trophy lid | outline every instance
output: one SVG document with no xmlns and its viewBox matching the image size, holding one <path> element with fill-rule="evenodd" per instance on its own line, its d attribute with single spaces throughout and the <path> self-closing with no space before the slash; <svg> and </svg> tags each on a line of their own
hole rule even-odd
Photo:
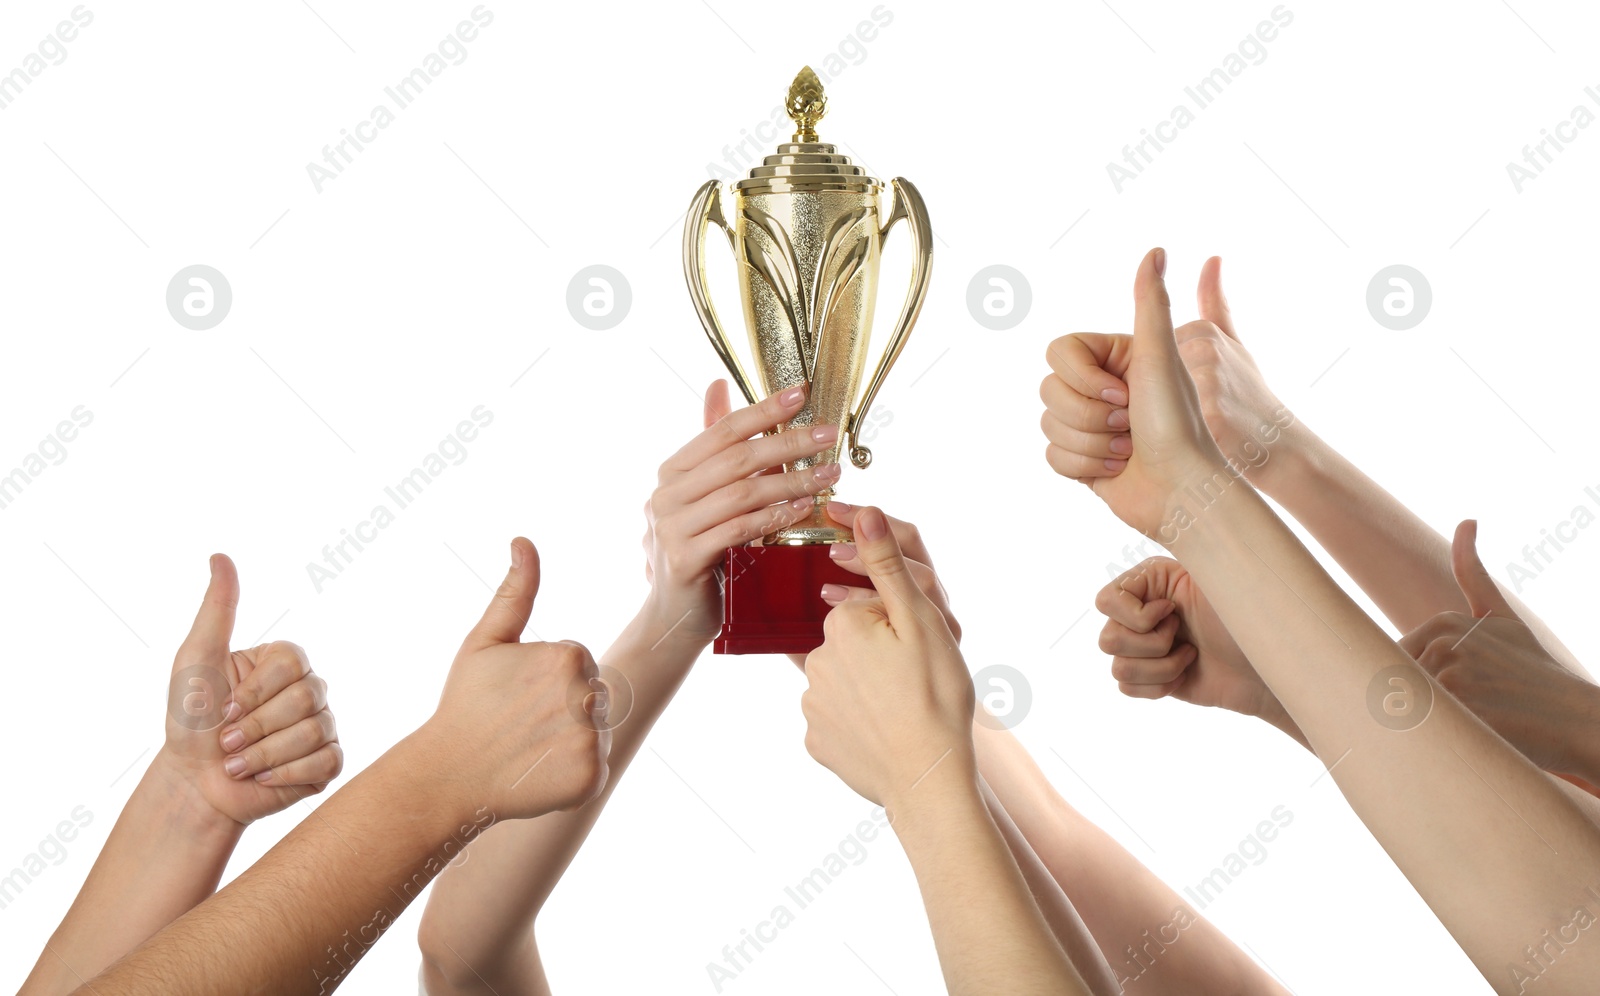
<svg viewBox="0 0 1600 996">
<path fill-rule="evenodd" d="M 739 192 L 750 194 L 829 190 L 875 192 L 883 187 L 880 182 L 852 163 L 848 156 L 840 155 L 834 145 L 819 143 L 815 125 L 826 113 L 827 98 L 821 81 L 809 66 L 804 66 L 789 88 L 785 106 L 797 129 L 790 142 L 778 145 L 776 153 L 766 157 L 762 165 L 751 169 L 748 176 L 733 185 Z"/>
</svg>

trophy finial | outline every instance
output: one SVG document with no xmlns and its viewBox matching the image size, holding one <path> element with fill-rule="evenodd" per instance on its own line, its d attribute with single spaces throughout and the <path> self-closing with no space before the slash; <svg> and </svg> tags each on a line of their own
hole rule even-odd
<svg viewBox="0 0 1600 996">
<path fill-rule="evenodd" d="M 823 118 L 826 112 L 827 99 L 821 81 L 809 66 L 805 66 L 796 76 L 788 92 L 786 103 L 787 113 L 799 127 L 792 139 L 797 143 L 814 143 L 818 141 L 815 124 Z"/>
</svg>

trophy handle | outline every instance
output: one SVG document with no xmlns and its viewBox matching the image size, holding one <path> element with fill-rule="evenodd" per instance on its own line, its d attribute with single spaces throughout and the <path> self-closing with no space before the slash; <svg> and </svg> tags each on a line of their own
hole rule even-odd
<svg viewBox="0 0 1600 996">
<path fill-rule="evenodd" d="M 857 408 L 849 417 L 847 437 L 851 462 L 860 470 L 870 466 L 872 455 L 868 448 L 857 443 L 858 436 L 881 385 L 900 354 L 920 313 L 927 292 L 932 260 L 932 235 L 928 213 L 919 192 L 909 181 L 897 176 L 892 182 L 894 201 L 892 210 L 880 234 L 885 237 L 896 221 L 906 219 L 913 244 L 913 261 L 908 296 L 890 338 Z"/>
<path fill-rule="evenodd" d="M 709 180 L 697 191 L 687 212 L 683 237 L 684 273 L 690 295 L 701 322 L 716 352 L 749 404 L 757 404 L 758 399 L 738 357 L 734 352 L 709 296 L 709 289 L 705 275 L 705 244 L 710 225 L 714 222 L 732 242 L 733 236 L 721 211 L 718 180 Z"/>
</svg>

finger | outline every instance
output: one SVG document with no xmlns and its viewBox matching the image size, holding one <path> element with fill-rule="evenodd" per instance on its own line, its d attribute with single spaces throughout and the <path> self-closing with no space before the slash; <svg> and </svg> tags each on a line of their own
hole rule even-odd
<svg viewBox="0 0 1600 996">
<path fill-rule="evenodd" d="M 1148 631 L 1139 631 L 1108 619 L 1099 637 L 1099 646 L 1102 652 L 1117 657 L 1151 659 L 1163 658 L 1175 652 L 1174 647 L 1181 620 L 1178 615 L 1168 615 Z M 1121 680 L 1137 680 L 1125 678 Z"/>
<path fill-rule="evenodd" d="M 682 472 L 694 469 L 710 457 L 735 443 L 743 442 L 758 434 L 774 428 L 792 418 L 802 407 L 807 393 L 802 385 L 782 390 L 753 405 L 742 407 L 720 417 L 710 426 L 683 447 L 663 465 L 664 470 Z"/>
<path fill-rule="evenodd" d="M 305 717 L 228 757 L 224 762 L 224 769 L 230 777 L 241 778 L 251 777 L 310 755 L 326 744 L 333 742 L 337 739 L 336 725 L 331 712 L 325 709 L 318 713 Z"/>
<path fill-rule="evenodd" d="M 519 642 L 531 615 L 532 607 L 540 585 L 540 563 L 537 550 L 527 538 L 517 537 L 511 543 L 511 567 L 484 614 L 463 643 L 462 651 L 471 652 L 495 645 Z"/>
<path fill-rule="evenodd" d="M 1040 386 L 1040 397 L 1048 412 L 1057 419 L 1076 428 L 1090 432 L 1127 429 L 1129 424 L 1126 408 L 1088 397 L 1070 387 L 1061 377 L 1051 374 L 1044 378 Z"/>
<path fill-rule="evenodd" d="M 855 535 L 858 560 L 862 561 L 876 590 L 882 598 L 890 624 L 902 635 L 912 632 L 912 627 L 925 626 L 942 639 L 950 636 L 942 615 L 918 586 L 883 513 L 875 507 L 869 506 L 860 510 L 855 520 Z"/>
<path fill-rule="evenodd" d="M 828 583 L 823 585 L 821 589 L 821 599 L 831 606 L 836 606 L 846 601 L 876 599 L 881 597 L 877 591 L 872 589 Z"/>
<path fill-rule="evenodd" d="M 1117 683 L 1119 691 L 1126 696 L 1134 698 L 1159 699 L 1170 695 L 1183 685 L 1187 677 L 1187 670 L 1171 681 L 1160 684 L 1141 684 L 1122 682 Z"/>
<path fill-rule="evenodd" d="M 1166 618 L 1172 618 L 1176 603 L 1166 598 L 1148 599 L 1148 579 L 1143 572 L 1130 572 L 1102 588 L 1096 595 L 1095 607 L 1110 620 L 1137 633 L 1148 633 Z"/>
<path fill-rule="evenodd" d="M 1177 646 L 1169 653 L 1159 657 L 1147 657 L 1118 655 L 1113 658 L 1111 670 L 1112 676 L 1120 683 L 1130 685 L 1152 686 L 1167 685 L 1179 679 L 1196 658 L 1198 651 L 1192 644 L 1183 643 Z"/>
<path fill-rule="evenodd" d="M 219 553 L 212 555 L 209 562 L 210 580 L 200 608 L 180 650 L 180 654 L 211 657 L 226 656 L 230 647 L 240 589 L 236 567 L 227 555 Z"/>
<path fill-rule="evenodd" d="M 311 667 L 303 648 L 286 641 L 278 641 L 251 652 L 255 666 L 233 691 L 227 715 L 230 721 L 242 720 L 283 691 L 311 674 Z"/>
<path fill-rule="evenodd" d="M 1128 405 L 1127 383 L 1123 379 L 1131 358 L 1129 337 L 1122 335 L 1087 333 L 1075 333 L 1054 340 L 1047 348 L 1047 360 L 1051 368 L 1066 386 L 1088 398 L 1094 398 L 1119 407 Z"/>
<path fill-rule="evenodd" d="M 1135 356 L 1147 356 L 1152 358 L 1152 364 L 1164 364 L 1170 369 L 1182 369 L 1174 338 L 1170 300 L 1164 280 L 1166 254 L 1164 249 L 1154 248 L 1144 257 L 1137 272 L 1135 286 L 1135 331 L 1130 353 Z"/>
<path fill-rule="evenodd" d="M 1472 616 L 1478 618 L 1496 614 L 1514 619 L 1518 617 L 1483 564 L 1475 548 L 1477 531 L 1477 520 L 1467 519 L 1458 524 L 1452 544 L 1452 569 L 1457 582 L 1466 599 Z"/>
<path fill-rule="evenodd" d="M 731 411 L 728 382 L 724 379 L 717 379 L 709 386 L 705 395 L 703 411 L 703 428 L 708 429 Z"/>
<path fill-rule="evenodd" d="M 1046 438 L 1052 443 L 1068 451 L 1092 458 L 1124 460 L 1132 454 L 1131 434 L 1104 431 L 1086 432 L 1056 419 L 1048 410 L 1041 415 L 1040 426 Z"/>
<path fill-rule="evenodd" d="M 725 549 L 742 545 L 800 521 L 809 515 L 814 505 L 814 498 L 802 497 L 789 502 L 773 505 L 738 516 L 698 535 L 695 539 L 696 547 L 703 547 L 701 555 L 709 563 L 720 563 Z"/>
<path fill-rule="evenodd" d="M 1052 443 L 1047 446 L 1046 461 L 1059 475 L 1081 481 L 1093 478 L 1117 476 L 1127 464 L 1126 460 L 1097 458 L 1071 452 Z"/>
<path fill-rule="evenodd" d="M 219 743 L 224 752 L 233 753 L 326 708 L 327 704 L 327 683 L 317 674 L 308 674 L 269 697 L 258 707 L 245 714 L 235 723 L 224 726 L 219 735 Z M 260 674 L 258 669 L 240 688 Z"/>
<path fill-rule="evenodd" d="M 309 795 L 319 792 L 342 771 L 344 757 L 341 744 L 330 741 L 308 755 L 288 761 L 276 767 L 256 773 L 254 777 L 266 787 L 293 787 L 297 793 Z"/>
<path fill-rule="evenodd" d="M 1200 317 L 1216 325 L 1230 338 L 1239 340 L 1231 318 L 1231 312 L 1221 284 L 1221 256 L 1212 256 L 1203 265 L 1198 284 L 1197 300 Z"/>
<path fill-rule="evenodd" d="M 778 503 L 813 496 L 838 482 L 840 475 L 840 465 L 832 463 L 776 475 L 765 475 L 740 478 L 696 501 L 679 513 L 679 527 L 685 535 L 696 536 L 737 516 Z"/>
<path fill-rule="evenodd" d="M 932 568 L 932 558 L 918 528 L 908 521 L 885 515 L 906 559 Z M 829 516 L 836 522 L 847 527 L 853 527 L 854 520 L 860 509 L 856 506 L 833 499 L 826 506 Z"/>
<path fill-rule="evenodd" d="M 743 442 L 710 456 L 701 464 L 683 473 L 679 479 L 669 484 L 665 493 L 671 501 L 684 504 L 698 501 L 722 487 L 752 476 L 765 469 L 785 465 L 802 458 L 816 455 L 834 445 L 839 439 L 839 427 L 834 425 L 799 427 Z"/>
<path fill-rule="evenodd" d="M 1397 641 L 1398 646 L 1414 659 L 1418 659 L 1429 643 L 1442 637 L 1449 636 L 1453 639 L 1459 639 L 1471 625 L 1470 618 L 1462 613 L 1444 612 L 1431 617 L 1411 631 L 1401 636 Z"/>
</svg>

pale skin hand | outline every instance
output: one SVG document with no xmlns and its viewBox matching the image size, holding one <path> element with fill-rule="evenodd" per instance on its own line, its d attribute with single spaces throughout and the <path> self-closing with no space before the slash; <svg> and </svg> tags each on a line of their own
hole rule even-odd
<svg viewBox="0 0 1600 996">
<path fill-rule="evenodd" d="M 993 993 L 1086 994 L 1092 992 L 1058 943 L 984 802 L 978 781 L 972 735 L 974 692 L 957 644 L 939 609 L 920 590 L 881 511 L 866 507 L 852 517 L 858 556 L 879 597 L 844 599 L 824 620 L 825 643 L 805 658 L 808 687 L 801 700 L 808 752 L 859 794 L 884 806 L 918 878 L 948 992 L 956 996 Z"/>
<path fill-rule="evenodd" d="M 723 621 L 719 572 L 727 549 L 807 517 L 814 495 L 838 480 L 837 464 L 786 473 L 773 472 L 782 464 L 824 451 L 838 438 L 836 425 L 762 435 L 790 419 L 804 401 L 803 389 L 780 392 L 756 405 L 731 411 L 727 382 L 718 380 L 707 391 L 701 432 L 660 466 L 657 488 L 646 505 L 646 573 L 652 587 L 641 610 L 600 661 L 618 687 L 608 690 L 611 707 L 618 709 L 610 758 L 610 778 L 600 797 L 572 812 L 495 826 L 470 846 L 465 863 L 452 867 L 435 883 L 419 929 L 425 991 L 434 996 L 514 992 L 542 996 L 550 991 L 533 933 L 537 915 L 592 828 L 634 755 Z"/>
<path fill-rule="evenodd" d="M 175 656 L 169 688 L 166 740 L 124 808 L 83 887 L 20 991 L 26 994 L 64 993 L 73 989 L 210 895 L 214 890 L 246 825 L 321 791 L 341 770 L 343 757 L 327 702 L 327 684 L 312 672 L 303 650 L 283 641 L 243 651 L 229 651 L 239 593 L 238 574 L 231 560 L 219 553 L 210 559 L 211 580 L 190 632 Z"/>
<path fill-rule="evenodd" d="M 1400 643 L 1441 685 L 1537 765 L 1549 771 L 1574 776 L 1600 786 L 1600 689 L 1572 673 L 1549 653 L 1504 598 L 1475 551 L 1476 522 L 1468 519 L 1459 525 L 1453 543 L 1453 568 L 1470 613 L 1443 612 L 1401 638 Z"/>
<path fill-rule="evenodd" d="M 986 803 L 1059 942 L 1096 995 L 1124 993 L 1148 996 L 1236 996 L 1243 993 L 1285 996 L 1286 991 L 1227 937 L 1121 845 L 1063 800 L 1011 731 L 976 721 L 972 728 Z M 961 632 L 920 531 L 910 523 L 888 517 L 916 585 L 940 611 L 957 640 Z M 828 585 L 823 589 L 829 603 L 877 597 L 871 588 Z M 834 560 L 854 573 L 867 574 L 853 547 L 843 543 Z M 856 509 L 835 501 L 829 511 L 842 525 L 851 526 Z M 1260 688 L 1266 688 L 1251 668 L 1249 675 Z M 1129 960 L 1128 946 L 1133 945 L 1139 960 Z M 1171 943 L 1175 932 L 1182 944 Z"/>
<path fill-rule="evenodd" d="M 525 538 L 512 543 L 512 568 L 477 626 L 469 633 L 448 674 L 438 708 L 427 722 L 330 798 L 251 868 L 77 991 L 90 996 L 216 993 L 220 980 L 246 980 L 253 991 L 289 994 L 330 992 L 443 866 L 487 821 L 527 818 L 584 805 L 604 785 L 609 737 L 602 730 L 607 709 L 602 696 L 586 694 L 596 669 L 587 651 L 575 642 L 520 644 L 539 584 L 538 554 Z M 574 691 L 583 716 L 572 714 Z"/>
<path fill-rule="evenodd" d="M 1162 503 L 1154 517 L 1150 497 L 1097 488 L 1129 525 L 1165 539 L 1212 601 L 1218 616 L 1303 733 L 1359 816 L 1497 992 L 1516 992 L 1524 988 L 1508 969 L 1544 931 L 1558 929 L 1552 913 L 1592 901 L 1583 886 L 1600 880 L 1600 832 L 1569 797 L 1525 758 L 1436 685 L 1427 720 L 1404 732 L 1389 728 L 1367 710 L 1367 691 L 1393 667 L 1423 685 L 1433 681 L 1342 592 L 1250 486 L 1229 485 L 1222 455 L 1204 429 L 1198 396 L 1181 363 L 1162 277 L 1165 253 L 1156 249 L 1142 262 L 1137 279 L 1135 331 L 1126 368 L 1134 446 L 1128 468 L 1138 465 L 1144 445 L 1163 454 L 1144 477 Z M 1600 976 L 1600 951 L 1569 947 L 1539 983 L 1544 993 L 1589 993 Z M 1201 483 L 1215 486 L 1220 497 L 1204 504 L 1195 497 Z M 1394 792 L 1397 777 L 1404 779 L 1408 791 Z"/>
<path fill-rule="evenodd" d="M 1411 631 L 1438 613 L 1468 611 L 1452 575 L 1449 542 L 1296 419 L 1271 390 L 1240 338 L 1221 284 L 1221 258 L 1212 256 L 1203 266 L 1196 295 L 1200 318 L 1175 330 L 1179 353 L 1193 381 L 1204 421 L 1224 457 L 1262 492 L 1270 495 L 1301 522 L 1380 608 L 1400 633 Z M 1049 349 L 1053 374 L 1041 389 L 1048 410 L 1041 424 L 1052 443 L 1051 463 L 1060 473 L 1085 481 L 1118 474 L 1131 447 L 1125 414 L 1115 414 L 1126 402 L 1127 386 L 1123 378 L 1130 336 L 1081 334 L 1058 339 Z M 1579 676 L 1591 677 L 1549 628 L 1508 592 L 1505 598 L 1557 660 Z"/>
</svg>

